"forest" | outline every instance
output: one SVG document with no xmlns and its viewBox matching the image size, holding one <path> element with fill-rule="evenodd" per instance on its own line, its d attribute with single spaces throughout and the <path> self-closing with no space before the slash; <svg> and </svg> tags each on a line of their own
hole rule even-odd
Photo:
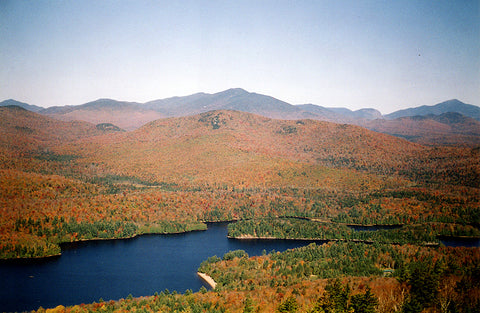
<svg viewBox="0 0 480 313">
<path fill-rule="evenodd" d="M 287 219 L 275 218 L 254 220 L 243 220 L 229 225 L 229 236 L 232 238 L 266 238 L 289 239 L 309 239 L 333 241 L 361 241 L 369 243 L 376 242 L 383 243 L 398 244 L 439 245 L 439 236 L 468 237 L 480 237 L 480 230 L 472 226 L 459 224 L 437 223 L 410 224 L 396 228 L 390 229 L 380 229 L 373 231 L 368 230 L 356 231 L 342 223 L 327 223 L 293 218 Z"/>
<path fill-rule="evenodd" d="M 197 293 L 187 289 L 184 293 L 165 290 L 150 296 L 138 298 L 129 297 L 115 301 L 100 301 L 90 304 L 81 304 L 65 308 L 61 306 L 54 309 L 58 312 L 123 312 L 127 311 L 162 312 L 356 312 L 368 313 L 379 312 L 477 312 L 480 304 L 480 294 L 479 249 L 441 247 L 436 249 L 411 245 L 395 245 L 337 242 L 320 245 L 315 244 L 281 253 L 273 251 L 260 256 L 250 257 L 242 250 L 228 252 L 222 257 L 212 256 L 201 264 L 199 271 L 208 273 L 217 283 L 217 288 L 209 291 L 203 287 Z M 37 312 L 46 312 L 41 307 Z"/>
<path fill-rule="evenodd" d="M 37 258 L 61 254 L 61 243 L 84 240 L 127 238 L 144 234 L 178 233 L 206 229 L 206 222 L 230 221 L 229 236 L 235 238 L 317 239 L 328 242 L 291 251 L 266 253 L 259 257 L 250 257 L 239 251 L 206 260 L 199 268 L 214 278 L 218 285 L 215 290 L 187 291 L 183 294 L 167 291 L 140 298 L 119 299 L 56 309 L 71 312 L 104 311 L 228 312 L 478 312 L 480 293 L 478 248 L 450 248 L 442 245 L 441 236 L 480 238 L 480 149 L 475 147 L 425 146 L 355 126 L 307 120 L 282 121 L 234 111 L 215 111 L 192 116 L 157 120 L 131 132 L 120 132 L 82 122 L 61 122 L 24 110 L 0 108 L 0 129 L 5 136 L 0 137 L 0 259 Z M 392 227 L 371 231 L 353 229 L 352 225 Z"/>
</svg>

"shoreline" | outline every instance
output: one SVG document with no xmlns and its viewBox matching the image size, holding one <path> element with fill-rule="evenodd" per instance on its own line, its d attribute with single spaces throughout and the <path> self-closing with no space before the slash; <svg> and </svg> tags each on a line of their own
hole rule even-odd
<svg viewBox="0 0 480 313">
<path fill-rule="evenodd" d="M 197 275 L 204 281 L 213 289 L 215 289 L 217 284 L 213 279 L 213 278 L 206 274 L 205 273 L 197 272 Z"/>
<path fill-rule="evenodd" d="M 372 227 L 372 228 L 376 227 L 395 228 L 400 228 L 406 225 L 404 224 L 365 224 L 347 223 L 339 223 L 337 224 L 342 224 L 347 226 L 350 227 Z"/>
<path fill-rule="evenodd" d="M 231 236 L 227 235 L 228 240 L 229 239 L 242 240 L 282 240 L 303 241 L 322 241 L 326 242 L 330 241 L 334 241 L 343 240 L 341 239 L 331 239 L 311 238 L 282 238 L 270 236 L 255 236 L 251 235 Z"/>
<path fill-rule="evenodd" d="M 243 235 L 235 237 L 227 235 L 227 238 L 237 240 L 283 240 L 312 241 L 328 243 L 329 242 L 350 242 L 370 244 L 378 243 L 382 244 L 401 245 L 407 243 L 395 242 L 381 242 L 372 240 L 358 239 L 331 239 L 309 238 L 289 238 L 267 237 L 262 237 L 250 235 Z M 413 243 L 413 244 L 425 246 L 439 246 L 441 243 L 433 242 L 424 242 L 422 243 Z"/>
<path fill-rule="evenodd" d="M 156 232 L 140 233 L 136 233 L 130 236 L 123 237 L 119 237 L 105 238 L 98 237 L 87 239 L 83 238 L 73 241 L 68 241 L 56 243 L 60 248 L 61 251 L 57 254 L 48 255 L 31 257 L 22 257 L 4 258 L 0 258 L 0 262 L 9 261 L 36 260 L 40 260 L 47 259 L 55 257 L 61 257 L 62 253 L 62 246 L 74 245 L 78 243 L 83 243 L 99 241 L 122 240 L 129 240 L 137 238 L 142 236 L 167 235 L 177 235 L 182 234 L 199 231 L 205 231 L 209 228 L 205 229 L 196 229 L 184 231 L 172 232 L 171 233 L 165 232 Z"/>
<path fill-rule="evenodd" d="M 437 238 L 442 239 L 453 239 L 470 240 L 480 240 L 480 236 L 466 236 L 444 235 L 437 235 Z"/>
<path fill-rule="evenodd" d="M 26 257 L 3 258 L 0 258 L 0 263 L 23 262 L 28 262 L 41 261 L 51 259 L 58 257 L 61 257 L 61 252 L 58 252 L 60 253 L 42 256 Z"/>
</svg>

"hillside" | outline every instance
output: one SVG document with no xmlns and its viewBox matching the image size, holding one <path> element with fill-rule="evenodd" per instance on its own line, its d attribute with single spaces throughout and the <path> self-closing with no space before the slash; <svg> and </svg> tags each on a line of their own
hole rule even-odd
<svg viewBox="0 0 480 313">
<path fill-rule="evenodd" d="M 391 120 L 380 119 L 366 122 L 362 125 L 371 130 L 404 138 L 410 141 L 420 143 L 426 145 L 437 145 L 470 146 L 474 147 L 480 145 L 480 122 L 472 118 L 467 117 L 459 113 L 448 112 L 437 115 L 432 114 L 421 116 L 402 117 Z"/>
<path fill-rule="evenodd" d="M 8 106 L 6 107 L 0 107 L 0 141 L 0 169 L 15 169 L 34 172 L 56 174 L 66 174 L 75 171 L 75 160 L 77 156 L 71 154 L 61 155 L 57 155 L 51 151 L 56 148 L 66 143 L 73 143 L 82 139 L 97 136 L 107 135 L 115 131 L 115 127 L 104 127 L 81 121 L 64 122 L 36 113 L 29 111 L 17 106 Z"/>
<path fill-rule="evenodd" d="M 238 111 L 213 111 L 198 115 L 154 121 L 131 133 L 83 140 L 81 144 L 66 145 L 58 149 L 58 153 L 82 155 L 88 162 L 97 162 L 116 175 L 140 177 L 144 180 L 154 182 L 174 182 L 181 185 L 225 184 L 243 186 L 271 186 L 279 184 L 323 185 L 318 176 L 323 168 L 334 168 L 338 171 L 353 170 L 378 175 L 407 172 L 411 175 L 413 169 L 416 176 L 421 176 L 423 172 L 432 170 L 431 166 L 436 166 L 438 172 L 447 171 L 452 162 L 457 162 L 459 171 L 467 171 L 463 160 L 454 161 L 455 152 L 448 150 L 435 150 L 395 137 L 370 131 L 358 126 L 337 124 L 311 120 L 298 120 L 294 121 L 276 120 Z M 439 154 L 444 154 L 440 162 L 434 164 L 432 158 L 437 158 Z M 476 167 L 479 163 L 475 161 L 467 166 Z M 342 172 L 348 176 L 353 172 Z M 478 174 L 476 169 L 472 175 Z"/>
<path fill-rule="evenodd" d="M 170 117 L 177 117 L 197 114 L 214 110 L 235 110 L 257 114 L 271 117 L 284 118 L 290 115 L 295 115 L 302 112 L 292 105 L 272 97 L 248 92 L 240 88 L 236 88 L 213 94 L 200 93 L 184 97 L 178 97 L 153 101 L 145 103 L 146 107 L 160 112 Z M 293 119 L 296 117 L 290 117 Z"/>
<path fill-rule="evenodd" d="M 376 131 L 404 138 L 410 141 L 430 145 L 446 145 L 475 146 L 479 144 L 478 135 L 478 126 L 475 122 L 452 117 L 444 116 L 443 120 L 436 120 L 435 116 L 450 113 L 457 113 L 469 118 L 480 120 L 480 108 L 457 100 L 451 100 L 432 106 L 424 106 L 402 110 L 384 116 L 376 109 L 362 109 L 354 111 L 344 108 L 324 107 L 312 104 L 293 105 L 270 96 L 249 92 L 240 88 L 234 88 L 213 94 L 203 93 L 198 93 L 187 96 L 162 99 L 142 103 L 119 101 L 108 99 L 101 99 L 80 105 L 73 106 L 53 107 L 45 109 L 8 99 L 0 104 L 4 105 L 15 104 L 59 120 L 66 121 L 81 120 L 96 124 L 110 123 L 128 131 L 134 130 L 150 122 L 161 118 L 190 116 L 217 110 L 232 110 L 255 114 L 274 119 L 293 120 L 308 119 L 346 124 L 358 125 Z"/>
<path fill-rule="evenodd" d="M 349 109 L 345 108 L 327 108 L 327 110 L 331 111 L 351 119 L 351 121 L 358 119 L 363 120 L 369 120 L 383 118 L 381 113 L 378 110 L 370 108 L 358 109 L 360 110 L 353 111 Z"/>
<path fill-rule="evenodd" d="M 435 172 L 435 179 L 455 181 L 470 185 L 478 185 L 478 169 L 477 150 L 428 148 L 400 138 L 374 132 L 358 126 L 310 120 L 276 120 L 248 113 L 235 111 L 215 111 L 189 116 L 156 120 L 132 132 L 118 132 L 116 125 L 95 125 L 84 122 L 63 122 L 16 107 L 3 107 L 0 111 L 3 118 L 0 127 L 4 135 L 0 142 L 4 154 L 9 155 L 21 153 L 36 154 L 53 154 L 77 159 L 76 166 L 84 169 L 76 175 L 84 175 L 87 168 L 89 175 L 113 175 L 133 177 L 152 183 L 173 183 L 185 186 L 192 186 L 208 184 L 265 187 L 279 185 L 324 185 L 320 177 L 329 168 L 329 173 L 337 177 L 350 177 L 361 172 L 368 176 L 389 175 L 396 173 L 404 173 L 404 178 L 424 180 Z M 478 122 L 450 114 L 436 118 L 434 129 L 449 121 L 451 129 L 462 132 L 466 124 L 470 128 Z M 417 118 L 414 122 L 422 121 L 428 128 L 432 119 Z M 410 129 L 404 120 L 405 129 Z"/>
<path fill-rule="evenodd" d="M 9 106 L 17 106 L 33 112 L 38 112 L 42 110 L 43 110 L 43 108 L 38 106 L 29 104 L 11 99 L 10 99 L 0 102 L 0 107 Z"/>
<path fill-rule="evenodd" d="M 365 109 L 354 111 L 347 109 L 327 108 L 313 104 L 297 105 L 293 105 L 270 96 L 249 92 L 240 88 L 235 88 L 212 94 L 200 93 L 184 97 L 177 97 L 153 101 L 145 103 L 146 107 L 160 112 L 170 117 L 177 117 L 197 114 L 215 110 L 232 110 L 256 114 L 271 118 L 278 119 L 294 120 L 307 118 L 312 119 L 336 122 L 351 122 L 357 119 L 372 119 L 381 117 L 381 113 L 376 110 L 370 109 Z"/>
<path fill-rule="evenodd" d="M 213 292 L 202 288 L 197 294 L 188 289 L 184 295 L 166 290 L 151 297 L 116 299 L 64 308 L 59 305 L 54 311 L 129 311 L 137 309 L 160 311 L 251 311 L 255 306 L 259 311 L 272 312 L 294 305 L 306 311 L 324 304 L 322 296 L 331 291 L 332 278 L 340 278 L 336 284 L 347 284 L 337 290 L 352 290 L 341 303 L 352 303 L 349 312 L 356 310 L 366 299 L 386 312 L 408 305 L 411 298 L 425 293 L 415 280 L 427 276 L 432 283 L 428 290 L 430 295 L 441 295 L 442 299 L 464 299 L 457 305 L 472 310 L 479 306 L 475 296 L 480 288 L 473 283 L 479 258 L 478 249 L 443 247 L 440 236 L 478 238 L 480 221 L 480 149 L 465 147 L 429 147 L 353 125 L 339 124 L 309 119 L 297 120 L 278 120 L 244 112 L 223 110 L 155 120 L 134 131 L 126 132 L 111 124 L 60 121 L 16 107 L 0 108 L 0 161 L 0 259 L 35 258 L 61 255 L 61 243 L 89 240 L 123 239 L 145 234 L 166 234 L 205 230 L 208 222 L 238 221 L 229 225 L 229 238 L 256 238 L 325 239 L 328 243 L 249 258 L 244 251 L 227 252 L 222 259 L 212 255 L 198 269 L 214 278 L 217 286 Z M 470 121 L 459 114 L 434 117 L 437 123 L 466 124 Z M 376 231 L 355 231 L 348 224 L 392 226 Z"/>
<path fill-rule="evenodd" d="M 37 150 L 48 149 L 66 142 L 74 141 L 80 139 L 105 134 L 109 132 L 97 129 L 95 125 L 87 122 L 79 121 L 65 122 L 47 117 L 41 114 L 35 113 L 17 106 L 0 107 L 0 131 L 3 135 L 0 138 L 0 146 L 11 151 L 33 151 Z"/>
<path fill-rule="evenodd" d="M 418 148 L 406 141 L 383 135 L 376 134 L 355 126 L 345 126 L 308 120 L 302 121 L 289 121 L 275 120 L 247 113 L 234 111 L 213 111 L 208 113 L 178 118 L 162 119 L 149 123 L 131 134 L 119 135 L 114 138 L 106 137 L 100 142 L 96 139 L 86 141 L 84 146 L 89 147 L 86 157 L 103 163 L 117 174 L 127 176 L 139 176 L 147 180 L 150 176 L 155 181 L 174 181 L 180 184 L 185 184 L 190 181 L 198 183 L 211 183 L 215 180 L 220 183 L 255 184 L 262 183 L 261 172 L 271 172 L 265 177 L 264 184 L 278 176 L 276 172 L 297 167 L 297 171 L 304 166 L 332 163 L 347 162 L 362 164 L 373 158 L 372 153 L 386 153 L 390 155 L 381 159 L 390 159 L 399 155 L 398 151 L 391 153 L 388 147 L 396 147 L 410 154 Z M 77 154 L 81 151 L 72 150 L 67 145 L 67 152 Z M 248 177 L 237 177 L 242 173 Z M 378 148 L 373 150 L 368 146 L 374 146 Z M 355 149 L 358 153 L 351 153 Z M 346 147 L 351 144 L 351 149 Z"/>
<path fill-rule="evenodd" d="M 133 130 L 153 120 L 164 117 L 164 115 L 152 110 L 145 109 L 139 103 L 119 101 L 108 99 L 100 99 L 82 105 L 74 106 L 52 107 L 38 111 L 40 113 L 59 120 L 68 121 L 80 120 L 95 124 L 106 123 L 110 123 L 126 130 Z"/>
<path fill-rule="evenodd" d="M 81 120 L 96 124 L 103 123 L 112 123 L 126 130 L 133 130 L 153 120 L 166 117 L 178 117 L 199 114 L 214 110 L 233 110 L 257 114 L 270 118 L 294 120 L 307 118 L 312 119 L 346 123 L 352 123 L 358 120 L 367 120 L 377 118 L 382 115 L 378 111 L 371 109 L 365 109 L 353 111 L 347 109 L 325 108 L 314 104 L 302 105 L 293 105 L 270 96 L 249 92 L 239 88 L 235 88 L 212 94 L 200 93 L 187 96 L 162 99 L 141 103 L 120 101 L 109 99 L 102 99 L 79 105 L 50 107 L 46 109 L 11 100 L 4 101 L 5 105 L 10 104 L 16 104 L 36 112 L 64 121 Z"/>
</svg>

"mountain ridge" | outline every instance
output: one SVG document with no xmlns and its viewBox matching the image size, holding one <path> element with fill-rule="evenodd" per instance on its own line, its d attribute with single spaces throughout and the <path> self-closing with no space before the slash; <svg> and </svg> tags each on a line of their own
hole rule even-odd
<svg viewBox="0 0 480 313">
<path fill-rule="evenodd" d="M 16 106 L 21 107 L 27 110 L 34 112 L 38 112 L 44 109 L 44 108 L 26 103 L 22 102 L 12 99 L 8 99 L 1 102 L 0 103 L 0 107 L 7 106 Z"/>
<path fill-rule="evenodd" d="M 480 122 L 472 118 L 456 112 L 448 112 L 437 115 L 432 114 L 400 117 L 395 119 L 379 119 L 366 122 L 363 126 L 371 130 L 396 136 L 408 139 L 410 141 L 420 143 L 426 145 L 432 145 L 437 144 L 454 146 L 480 146 Z"/>
<path fill-rule="evenodd" d="M 1 116 L 0 131 L 4 136 L 0 136 L 0 150 L 8 154 L 23 151 L 35 152 L 39 151 L 48 150 L 66 141 L 73 141 L 88 137 L 102 135 L 110 132 L 110 130 L 97 128 L 94 124 L 83 121 L 61 121 L 44 115 L 39 113 L 30 111 L 19 106 L 4 106 L 0 108 L 0 118 Z"/>
<path fill-rule="evenodd" d="M 354 111 L 344 108 L 325 107 L 313 104 L 294 105 L 270 96 L 247 91 L 241 88 L 232 88 L 216 93 L 207 93 L 201 92 L 185 96 L 153 100 L 144 103 L 121 101 L 105 98 L 74 106 L 54 107 L 38 110 L 39 113 L 64 121 L 82 120 L 96 124 L 105 123 L 110 123 L 128 131 L 137 129 L 143 125 L 160 118 L 188 116 L 216 110 L 233 110 L 256 114 L 275 119 L 292 120 L 309 119 L 339 123 L 359 125 L 369 129 L 390 134 L 426 144 L 447 144 L 476 145 L 480 144 L 478 137 L 475 123 L 463 119 L 465 125 L 454 128 L 444 126 L 452 121 L 445 120 L 441 121 L 435 120 L 435 116 L 450 112 L 455 112 L 480 121 L 480 108 L 460 101 L 456 99 L 450 100 L 431 106 L 424 106 L 397 111 L 383 116 L 380 111 L 372 108 L 365 108 Z M 405 134 L 405 128 L 408 123 L 410 128 L 418 130 L 413 134 Z M 426 127 L 427 123 L 425 119 L 413 118 L 416 116 L 424 116 L 430 119 L 430 127 Z M 442 137 L 431 136 L 432 133 L 443 133 Z M 458 129 L 462 129 L 465 133 L 459 137 Z M 395 121 L 405 117 L 412 117 L 412 119 Z M 27 104 L 21 106 L 30 109 Z M 434 130 L 436 124 L 440 130 Z M 39 109 L 34 105 L 31 109 Z"/>
<path fill-rule="evenodd" d="M 278 120 L 251 113 L 229 110 L 216 110 L 188 116 L 167 118 L 153 121 L 132 132 L 115 134 L 115 137 L 95 137 L 87 138 L 80 143 L 64 146 L 61 154 L 81 155 L 87 160 L 96 160 L 119 176 L 137 176 L 146 181 L 171 181 L 179 185 L 223 183 L 231 185 L 242 185 L 243 177 L 249 177 L 248 181 L 257 186 L 286 180 L 285 175 L 294 175 L 290 178 L 299 184 L 321 184 L 321 182 L 300 174 L 308 168 L 344 168 L 377 173 L 389 168 L 400 166 L 408 156 L 413 157 L 428 148 L 390 135 L 376 133 L 359 126 L 312 120 Z"/>
<path fill-rule="evenodd" d="M 113 99 L 101 98 L 81 105 L 75 106 L 52 107 L 41 110 L 39 113 L 59 120 L 66 121 L 83 120 L 95 124 L 110 123 L 128 131 L 133 130 L 155 119 L 164 118 L 165 116 L 158 112 L 144 108 L 142 104 L 136 102 L 118 101 Z"/>
<path fill-rule="evenodd" d="M 213 110 L 228 109 L 266 115 L 284 115 L 276 118 L 288 119 L 309 118 L 323 119 L 354 118 L 360 118 L 371 120 L 380 118 L 393 119 L 400 117 L 433 114 L 437 115 L 449 112 L 457 112 L 480 121 L 480 107 L 464 103 L 457 99 L 448 100 L 434 105 L 426 105 L 404 109 L 383 115 L 379 110 L 372 108 L 364 108 L 354 111 L 347 108 L 327 107 L 314 104 L 302 104 L 294 105 L 270 96 L 248 91 L 241 88 L 232 88 L 212 94 L 201 92 L 185 96 L 178 96 L 154 100 L 143 103 L 124 101 L 106 98 L 102 98 L 79 105 L 57 106 L 44 108 L 10 99 L 0 102 L 0 106 L 11 105 L 18 105 L 32 111 L 44 114 L 55 114 L 69 112 L 80 109 L 91 108 L 97 109 L 103 107 L 119 107 L 136 108 L 140 110 L 153 110 L 161 113 L 167 117 L 190 115 Z M 285 113 L 293 114 L 287 117 Z M 182 110 L 179 106 L 187 107 Z"/>
<path fill-rule="evenodd" d="M 90 108 L 91 109 L 99 110 L 103 108 L 111 109 L 132 108 L 136 108 L 141 109 L 141 104 L 134 102 L 120 101 L 112 99 L 106 98 L 101 98 L 96 100 L 85 103 L 80 105 L 58 106 L 51 107 L 47 108 L 41 110 L 40 113 L 45 115 L 66 113 L 70 112 L 74 110 Z"/>
<path fill-rule="evenodd" d="M 155 100 L 145 103 L 147 107 L 160 112 L 170 117 L 187 116 L 214 110 L 235 110 L 264 115 L 270 118 L 274 116 L 287 118 L 288 116 L 284 113 L 293 114 L 299 110 L 293 105 L 270 96 L 255 93 L 251 93 L 241 88 L 233 88 L 213 94 L 201 93 L 197 93 L 189 96 Z M 178 107 L 180 103 L 182 107 Z"/>
<path fill-rule="evenodd" d="M 393 112 L 389 114 L 383 116 L 387 119 L 392 119 L 411 116 L 426 115 L 430 114 L 439 115 L 445 113 L 452 112 L 456 112 L 475 119 L 480 121 L 480 107 L 469 104 L 464 103 L 457 99 L 452 99 L 431 106 L 425 105 L 417 107 L 405 109 Z"/>
</svg>

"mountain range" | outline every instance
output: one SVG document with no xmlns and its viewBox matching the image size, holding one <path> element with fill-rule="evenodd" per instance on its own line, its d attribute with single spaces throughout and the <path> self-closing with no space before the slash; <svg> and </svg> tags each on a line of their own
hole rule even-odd
<svg viewBox="0 0 480 313">
<path fill-rule="evenodd" d="M 119 101 L 111 99 L 101 99 L 80 105 L 43 108 L 9 99 L 0 103 L 0 106 L 15 105 L 63 121 L 81 120 L 96 124 L 103 123 L 110 123 L 128 131 L 136 129 L 149 122 L 163 118 L 188 116 L 216 110 L 231 110 L 252 113 L 270 118 L 288 120 L 311 119 L 338 123 L 359 125 L 378 132 L 382 132 L 405 138 L 409 140 L 425 144 L 470 145 L 480 145 L 480 107 L 464 103 L 456 99 L 447 101 L 431 106 L 424 106 L 398 111 L 385 115 L 375 109 L 367 108 L 354 111 L 346 108 L 332 108 L 311 104 L 293 105 L 270 96 L 249 92 L 239 88 L 235 88 L 212 94 L 198 93 L 187 96 L 166 98 L 143 103 Z M 463 118 L 447 113 L 459 113 Z"/>
<path fill-rule="evenodd" d="M 43 110 L 45 108 L 34 105 L 32 105 L 22 102 L 11 99 L 10 99 L 0 102 L 0 106 L 16 106 L 20 107 L 29 111 L 35 112 L 39 112 Z"/>
<path fill-rule="evenodd" d="M 371 130 L 388 134 L 404 138 L 410 141 L 428 145 L 434 144 L 439 145 L 476 146 L 480 144 L 480 122 L 472 118 L 456 112 L 448 112 L 437 115 L 431 114 L 402 117 L 391 120 L 381 119 L 367 121 L 363 126 Z"/>
<path fill-rule="evenodd" d="M 272 119 L 255 114 L 231 110 L 216 110 L 189 116 L 157 119 L 131 132 L 120 131 L 111 124 L 94 124 L 81 121 L 62 121 L 15 106 L 0 107 L 0 132 L 6 136 L 0 136 L 0 166 L 38 171 L 47 166 L 44 171 L 67 173 L 88 177 L 104 176 L 133 177 L 142 181 L 173 184 L 181 186 L 218 185 L 243 186 L 275 186 L 292 185 L 301 186 L 326 185 L 325 175 L 333 175 L 329 183 L 348 186 L 363 173 L 373 176 L 397 173 L 410 173 L 404 178 L 413 179 L 425 179 L 433 169 L 440 172 L 438 179 L 462 180 L 462 184 L 478 185 L 477 173 L 474 164 L 478 164 L 478 149 L 464 148 L 428 147 L 393 136 L 372 131 L 356 125 L 341 124 L 310 119 L 298 120 Z M 463 177 L 447 174 L 453 170 L 462 172 Z M 441 119 L 465 118 L 459 114 L 452 117 L 444 115 Z M 42 161 L 52 161 L 57 163 L 49 165 Z"/>
<path fill-rule="evenodd" d="M 394 119 L 404 117 L 418 116 L 429 115 L 439 115 L 445 113 L 452 112 L 456 112 L 475 119 L 480 121 L 480 107 L 466 104 L 456 99 L 451 100 L 447 101 L 431 106 L 426 105 L 418 107 L 401 110 L 385 115 L 385 119 Z"/>
</svg>

